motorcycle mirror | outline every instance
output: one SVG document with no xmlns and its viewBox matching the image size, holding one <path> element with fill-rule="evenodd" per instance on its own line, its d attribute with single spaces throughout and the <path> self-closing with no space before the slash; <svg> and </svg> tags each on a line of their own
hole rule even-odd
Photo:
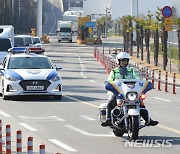
<svg viewBox="0 0 180 154">
<path fill-rule="evenodd" d="M 106 85 L 108 81 L 106 81 L 108 80 L 104 81 L 104 85 Z"/>
</svg>

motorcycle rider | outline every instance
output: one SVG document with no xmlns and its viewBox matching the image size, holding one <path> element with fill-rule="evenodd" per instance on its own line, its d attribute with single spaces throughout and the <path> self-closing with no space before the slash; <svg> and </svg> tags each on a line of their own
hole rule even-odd
<svg viewBox="0 0 180 154">
<path fill-rule="evenodd" d="M 116 57 L 116 61 L 118 65 L 118 67 L 112 70 L 111 70 L 110 74 L 108 78 L 108 81 L 113 81 L 117 79 L 132 79 L 132 76 L 135 79 L 139 79 L 138 75 L 137 74 L 134 69 L 130 68 L 128 65 L 130 58 L 129 54 L 126 52 L 119 52 Z M 116 97 L 113 93 L 113 95 L 108 103 L 107 108 L 107 120 L 101 124 L 104 127 L 113 125 L 111 123 L 111 110 L 117 105 L 116 101 Z M 141 104 L 140 107 L 145 109 L 141 109 L 140 112 L 140 114 L 143 118 L 145 121 L 146 126 L 154 126 L 158 124 L 158 121 L 155 121 L 150 118 L 149 120 L 149 117 L 148 112 L 145 108 L 144 104 Z M 126 68 L 127 71 L 126 76 L 122 76 L 120 72 L 122 68 Z"/>
</svg>

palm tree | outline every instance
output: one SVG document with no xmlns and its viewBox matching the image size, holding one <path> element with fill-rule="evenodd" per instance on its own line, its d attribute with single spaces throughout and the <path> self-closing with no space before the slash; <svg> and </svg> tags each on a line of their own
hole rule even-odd
<svg viewBox="0 0 180 154">
<path fill-rule="evenodd" d="M 138 18 L 135 18 L 136 26 L 136 41 L 137 49 L 137 53 L 136 57 L 139 58 L 140 44 L 140 20 L 142 19 Z"/>
<path fill-rule="evenodd" d="M 97 30 L 99 34 L 103 33 L 105 28 L 104 26 L 105 24 L 105 17 L 100 17 L 102 18 L 96 19 Z"/>
<path fill-rule="evenodd" d="M 124 51 L 128 52 L 130 48 L 130 54 L 132 57 L 133 53 L 133 32 L 135 28 L 133 26 L 133 21 L 135 17 L 133 16 L 127 15 L 129 16 L 124 16 L 122 19 L 123 32 L 124 44 Z"/>
<path fill-rule="evenodd" d="M 180 73 L 180 18 L 174 18 L 173 21 L 174 24 L 177 25 L 177 30 L 178 44 L 178 68 Z"/>
<path fill-rule="evenodd" d="M 145 60 L 144 59 L 144 50 L 143 52 L 144 48 L 143 46 L 145 45 L 143 45 L 144 35 L 144 29 L 145 21 L 142 17 L 140 18 L 139 18 L 138 22 L 139 20 L 140 32 L 140 36 L 139 37 L 140 41 L 139 39 L 140 44 L 141 56 L 141 61 Z"/>
<path fill-rule="evenodd" d="M 156 21 L 154 21 L 151 28 L 152 28 L 152 29 L 154 33 L 154 65 L 157 66 L 158 66 L 158 61 L 159 47 L 159 23 Z"/>
<path fill-rule="evenodd" d="M 148 14 L 148 19 L 144 21 L 145 36 L 145 43 L 147 55 L 147 57 L 146 61 L 149 65 L 150 63 L 150 36 L 152 24 L 152 17 L 153 15 L 152 14 Z"/>
<path fill-rule="evenodd" d="M 159 16 L 156 16 L 157 19 L 160 24 L 161 22 L 160 27 L 161 29 L 160 34 L 162 46 L 163 61 L 163 70 L 166 70 L 167 65 L 168 61 L 167 54 L 167 45 L 168 33 L 169 32 L 165 31 L 164 21 L 164 17 L 162 17 L 162 9 L 158 8 L 158 11 L 155 13 Z"/>
<path fill-rule="evenodd" d="M 127 31 L 128 27 L 128 21 L 126 16 L 123 17 L 121 23 L 122 21 L 123 33 L 123 37 L 124 51 L 128 51 L 129 47 L 129 32 Z"/>
</svg>

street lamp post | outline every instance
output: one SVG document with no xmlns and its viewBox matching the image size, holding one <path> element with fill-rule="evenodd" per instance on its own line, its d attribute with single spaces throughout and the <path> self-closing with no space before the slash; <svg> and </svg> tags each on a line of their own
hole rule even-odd
<svg viewBox="0 0 180 154">
<path fill-rule="evenodd" d="M 139 13 L 138 11 L 139 7 L 138 9 L 139 4 L 138 0 L 131 0 L 131 16 L 133 16 L 138 17 Z"/>
<path fill-rule="evenodd" d="M 105 37 L 107 37 L 107 6 L 106 6 L 105 19 Z"/>
<path fill-rule="evenodd" d="M 108 15 L 110 12 L 111 6 L 109 9 L 106 5 L 105 19 L 105 37 L 107 37 L 107 19 Z"/>
<path fill-rule="evenodd" d="M 42 0 L 38 0 L 38 4 L 37 17 L 37 36 L 41 37 L 42 35 Z"/>
</svg>

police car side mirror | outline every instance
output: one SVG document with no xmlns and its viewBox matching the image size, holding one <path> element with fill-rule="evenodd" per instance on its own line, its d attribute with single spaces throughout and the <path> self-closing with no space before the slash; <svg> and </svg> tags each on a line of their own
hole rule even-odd
<svg viewBox="0 0 180 154">
<path fill-rule="evenodd" d="M 60 66 L 56 66 L 57 71 L 58 69 L 62 69 L 62 67 Z"/>
<path fill-rule="evenodd" d="M 54 67 L 56 70 L 63 69 L 61 68 L 63 67 L 59 66 L 54 65 Z"/>
</svg>

